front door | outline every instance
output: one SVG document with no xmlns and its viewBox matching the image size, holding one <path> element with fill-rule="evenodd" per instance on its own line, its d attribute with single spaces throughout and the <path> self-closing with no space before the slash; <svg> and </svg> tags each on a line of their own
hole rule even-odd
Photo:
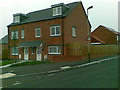
<svg viewBox="0 0 120 90">
<path fill-rule="evenodd" d="M 41 51 L 42 53 L 41 48 L 37 48 L 36 51 L 36 57 L 37 61 L 41 61 L 42 58 L 41 53 Z"/>
<path fill-rule="evenodd" d="M 24 60 L 28 60 L 29 58 L 28 59 L 29 53 L 29 49 L 28 48 L 24 48 Z"/>
</svg>

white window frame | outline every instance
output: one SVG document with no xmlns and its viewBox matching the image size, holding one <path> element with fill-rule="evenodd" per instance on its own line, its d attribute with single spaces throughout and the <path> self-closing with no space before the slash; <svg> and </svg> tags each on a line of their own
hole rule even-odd
<svg viewBox="0 0 120 90">
<path fill-rule="evenodd" d="M 20 16 L 14 16 L 14 23 L 19 23 L 20 21 Z"/>
<path fill-rule="evenodd" d="M 73 37 L 77 37 L 77 30 L 75 26 L 73 26 L 72 29 L 72 35 Z"/>
<path fill-rule="evenodd" d="M 54 8 L 53 9 L 53 16 L 62 15 L 62 7 L 56 7 Z M 59 10 L 60 10 L 60 11 L 59 12 Z"/>
<path fill-rule="evenodd" d="M 61 54 L 61 50 L 60 46 L 49 46 L 48 49 L 48 53 L 51 54 Z M 50 49 L 52 48 L 56 48 L 56 52 L 51 52 Z"/>
<path fill-rule="evenodd" d="M 41 28 L 39 27 L 38 26 L 35 30 L 35 36 L 36 38 L 41 37 Z M 39 30 L 39 34 L 38 36 L 37 30 Z"/>
<path fill-rule="evenodd" d="M 18 38 L 18 30 L 13 30 L 15 31 L 11 31 L 11 39 L 19 39 Z M 14 38 L 14 37 L 15 37 L 16 38 Z"/>
<path fill-rule="evenodd" d="M 51 26 L 50 29 L 50 36 L 60 36 L 61 34 L 61 30 L 60 25 L 56 25 L 58 26 Z M 57 29 L 59 26 L 59 34 L 57 34 Z M 55 34 L 52 34 L 53 30 L 52 32 L 53 27 L 54 29 Z"/>
<path fill-rule="evenodd" d="M 24 39 L 25 33 L 24 29 L 22 29 L 21 32 L 21 39 Z"/>
<path fill-rule="evenodd" d="M 19 50 L 18 52 L 18 47 L 12 47 L 11 50 L 11 55 L 18 55 L 18 54 Z M 17 52 L 15 51 L 16 49 L 17 51 Z"/>
<path fill-rule="evenodd" d="M 11 39 L 13 39 L 14 35 L 14 31 L 11 31 Z"/>
</svg>

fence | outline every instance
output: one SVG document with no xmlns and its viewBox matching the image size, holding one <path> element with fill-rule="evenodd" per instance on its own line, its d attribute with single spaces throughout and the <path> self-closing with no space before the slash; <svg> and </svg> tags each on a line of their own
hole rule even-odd
<svg viewBox="0 0 120 90">
<path fill-rule="evenodd" d="M 118 53 L 118 45 L 90 45 L 90 56 L 94 58 L 97 57 L 106 56 L 110 55 L 114 55 Z M 82 45 L 79 43 L 72 43 L 68 45 L 68 55 L 73 56 L 80 56 L 84 57 L 84 58 L 88 56 L 88 46 L 86 45 Z"/>
<path fill-rule="evenodd" d="M 4 49 L 4 51 L 3 49 L 1 54 L 0 52 L 0 60 L 8 59 L 8 49 Z"/>
</svg>

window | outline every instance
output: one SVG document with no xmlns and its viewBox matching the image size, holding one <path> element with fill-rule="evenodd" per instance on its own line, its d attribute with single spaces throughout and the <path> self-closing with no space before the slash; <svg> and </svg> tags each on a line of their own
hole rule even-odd
<svg viewBox="0 0 120 90">
<path fill-rule="evenodd" d="M 11 34 L 11 39 L 18 39 L 18 31 L 16 30 L 14 31 L 12 31 Z"/>
<path fill-rule="evenodd" d="M 76 27 L 74 25 L 72 28 L 72 36 L 75 37 L 77 36 L 76 29 Z"/>
<path fill-rule="evenodd" d="M 16 47 L 12 47 L 11 52 L 12 55 L 18 55 L 18 48 Z"/>
<path fill-rule="evenodd" d="M 35 37 L 40 37 L 41 36 L 41 32 L 40 28 L 36 28 L 35 31 Z"/>
<path fill-rule="evenodd" d="M 61 54 L 60 49 L 60 47 L 58 46 L 49 46 L 49 54 Z"/>
<path fill-rule="evenodd" d="M 24 36 L 24 30 L 21 30 L 21 37 L 23 40 Z"/>
<path fill-rule="evenodd" d="M 14 16 L 14 23 L 16 23 L 20 22 L 20 16 Z"/>
<path fill-rule="evenodd" d="M 50 36 L 60 36 L 60 26 L 51 26 L 50 29 Z"/>
<path fill-rule="evenodd" d="M 62 15 L 62 7 L 56 7 L 54 8 L 53 9 L 53 16 Z"/>
</svg>

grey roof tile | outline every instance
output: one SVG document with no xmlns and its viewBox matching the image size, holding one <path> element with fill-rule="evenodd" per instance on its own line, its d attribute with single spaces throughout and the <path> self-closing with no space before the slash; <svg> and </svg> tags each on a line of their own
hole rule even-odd
<svg viewBox="0 0 120 90">
<path fill-rule="evenodd" d="M 12 23 L 9 25 L 7 26 L 10 26 L 22 24 L 27 23 L 40 21 L 45 20 L 53 19 L 57 18 L 64 17 L 70 14 L 70 12 L 81 2 L 73 2 L 75 3 L 64 4 L 67 8 L 68 6 L 68 10 L 61 15 L 57 16 L 53 16 L 52 13 L 52 8 L 50 8 L 42 10 L 31 12 L 27 14 L 26 15 L 27 18 L 21 22 L 19 23 Z"/>
<path fill-rule="evenodd" d="M 21 43 L 17 46 L 20 47 L 39 47 L 41 45 L 42 41 L 28 41 L 24 42 L 19 42 Z"/>
<path fill-rule="evenodd" d="M 0 38 L 0 44 L 8 44 L 8 35 L 4 36 L 1 40 Z"/>
</svg>

